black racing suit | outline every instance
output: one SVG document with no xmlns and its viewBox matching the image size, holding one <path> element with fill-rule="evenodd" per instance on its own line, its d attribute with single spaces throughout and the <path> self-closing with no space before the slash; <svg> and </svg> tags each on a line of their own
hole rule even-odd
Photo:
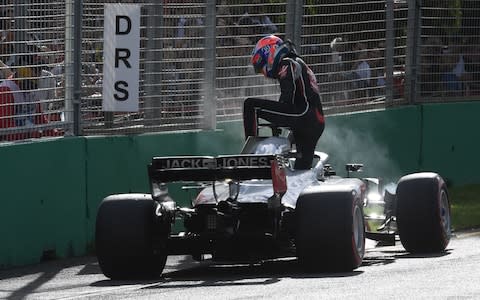
<svg viewBox="0 0 480 300">
<path fill-rule="evenodd" d="M 317 83 L 315 76 L 303 60 L 296 56 L 284 58 L 279 64 L 276 74 L 276 79 L 280 82 L 281 93 L 279 101 L 274 101 L 255 98 L 247 98 L 244 103 L 244 109 L 243 113 L 244 121 L 245 137 L 257 135 L 257 119 L 261 118 L 270 122 L 278 126 L 283 126 L 291 128 L 295 140 L 297 151 L 297 158 L 295 164 L 295 169 L 308 169 L 312 167 L 312 162 L 315 149 L 317 142 L 322 134 L 325 126 L 325 121 Z"/>
</svg>

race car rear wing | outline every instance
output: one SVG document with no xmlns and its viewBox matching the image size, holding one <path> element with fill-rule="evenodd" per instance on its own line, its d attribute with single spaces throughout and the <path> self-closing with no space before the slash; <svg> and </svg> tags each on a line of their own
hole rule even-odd
<svg viewBox="0 0 480 300">
<path fill-rule="evenodd" d="M 164 157 L 154 157 L 148 167 L 148 173 L 151 181 L 160 183 L 197 181 L 198 182 L 209 182 L 226 179 L 240 180 L 259 179 L 272 179 L 272 163 L 278 164 L 278 157 L 274 155 L 241 154 L 243 155 L 225 155 L 213 157 L 211 156 L 186 156 Z"/>
</svg>

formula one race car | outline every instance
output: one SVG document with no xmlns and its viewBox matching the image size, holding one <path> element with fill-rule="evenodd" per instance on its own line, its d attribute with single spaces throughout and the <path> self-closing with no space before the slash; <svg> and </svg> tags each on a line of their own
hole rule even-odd
<svg viewBox="0 0 480 300">
<path fill-rule="evenodd" d="M 430 253 L 444 251 L 451 237 L 450 208 L 446 184 L 437 173 L 417 173 L 404 176 L 398 182 L 395 194 L 385 190 L 380 179 L 354 176 L 362 169 L 362 164 L 346 164 L 347 177 L 340 177 L 327 162 L 328 154 L 316 152 L 312 168 L 308 170 L 294 170 L 295 150 L 289 139 L 277 134 L 282 131 L 274 128 L 275 136 L 249 138 L 240 155 L 161 157 L 154 157 L 148 167 L 152 194 L 120 194 L 107 196 L 99 207 L 96 223 L 96 250 L 100 267 L 105 276 L 114 279 L 131 279 L 157 277 L 162 273 L 168 255 L 190 255 L 200 261 L 207 253 L 213 261 L 251 262 L 282 257 L 297 257 L 300 264 L 309 270 L 334 271 L 351 271 L 361 265 L 365 250 L 365 238 L 393 244 L 398 234 L 404 248 L 411 253 Z M 189 207 L 181 207 L 169 196 L 167 183 L 183 182 L 187 191 L 198 190 Z M 173 234 L 172 228 L 176 220 L 183 221 L 182 232 Z"/>
</svg>

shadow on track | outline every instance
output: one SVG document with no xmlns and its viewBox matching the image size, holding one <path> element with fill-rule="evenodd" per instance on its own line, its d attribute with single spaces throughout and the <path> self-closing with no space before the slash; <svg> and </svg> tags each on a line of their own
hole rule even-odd
<svg viewBox="0 0 480 300">
<path fill-rule="evenodd" d="M 165 273 L 156 281 L 123 281 L 105 280 L 92 283 L 91 286 L 115 286 L 129 284 L 147 284 L 143 289 L 184 288 L 190 288 L 202 286 L 240 286 L 273 284 L 278 282 L 285 278 L 316 278 L 339 277 L 348 277 L 360 275 L 362 271 L 345 272 L 341 273 L 305 272 L 298 263 L 296 259 L 281 259 L 264 261 L 260 263 L 244 264 L 222 263 L 214 263 L 210 261 L 198 262 L 196 266 Z"/>
<path fill-rule="evenodd" d="M 385 265 L 393 263 L 398 259 L 427 258 L 433 258 L 446 256 L 451 254 L 452 249 L 448 249 L 442 252 L 438 253 L 433 253 L 413 254 L 408 252 L 402 248 L 398 247 L 382 247 L 374 248 L 367 252 L 364 258 L 362 266 Z"/>
<path fill-rule="evenodd" d="M 51 260 L 34 265 L 19 267 L 11 269 L 0 270 L 0 280 L 10 279 L 33 275 L 38 275 L 35 279 L 22 286 L 21 288 L 14 290 L 8 297 L 4 298 L 8 300 L 19 299 L 23 299 L 34 292 L 57 276 L 62 270 L 76 266 L 85 266 L 82 270 L 89 268 L 91 272 L 96 274 L 101 273 L 99 267 L 95 266 L 96 258 L 90 257 L 82 257 L 78 258 L 73 258 L 57 260 Z M 80 270 L 78 275 L 82 275 Z"/>
<path fill-rule="evenodd" d="M 402 251 L 393 251 L 391 252 L 397 260 L 398 259 L 418 258 L 436 258 L 450 255 L 451 254 L 451 250 L 450 249 L 446 249 L 445 251 L 438 253 L 427 253 L 421 254 L 423 253 L 413 254 L 408 252 Z"/>
<path fill-rule="evenodd" d="M 84 268 L 80 271 L 79 275 L 95 274 L 102 273 L 98 267 L 97 261 L 96 257 L 87 256 L 89 257 L 80 257 L 70 258 L 54 259 L 36 264 L 10 268 L 0 270 L 0 280 L 9 279 L 42 273 L 57 273 L 61 270 L 72 267 L 79 266 L 84 266 Z M 90 271 L 82 271 L 85 269 Z M 85 274 L 80 273 L 85 272 Z"/>
</svg>

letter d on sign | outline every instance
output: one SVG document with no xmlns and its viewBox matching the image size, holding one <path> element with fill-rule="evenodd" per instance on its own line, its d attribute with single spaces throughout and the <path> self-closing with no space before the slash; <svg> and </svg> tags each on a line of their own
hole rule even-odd
<svg viewBox="0 0 480 300">
<path fill-rule="evenodd" d="M 105 4 L 104 9 L 104 67 L 103 90 L 103 98 L 102 107 L 103 111 L 118 112 L 138 112 L 139 108 L 139 71 L 140 37 L 140 5 L 136 4 L 126 4 L 117 3 L 113 4 Z"/>
<path fill-rule="evenodd" d="M 132 25 L 131 24 L 131 19 L 127 16 L 116 15 L 116 35 L 121 35 L 130 33 Z"/>
</svg>

